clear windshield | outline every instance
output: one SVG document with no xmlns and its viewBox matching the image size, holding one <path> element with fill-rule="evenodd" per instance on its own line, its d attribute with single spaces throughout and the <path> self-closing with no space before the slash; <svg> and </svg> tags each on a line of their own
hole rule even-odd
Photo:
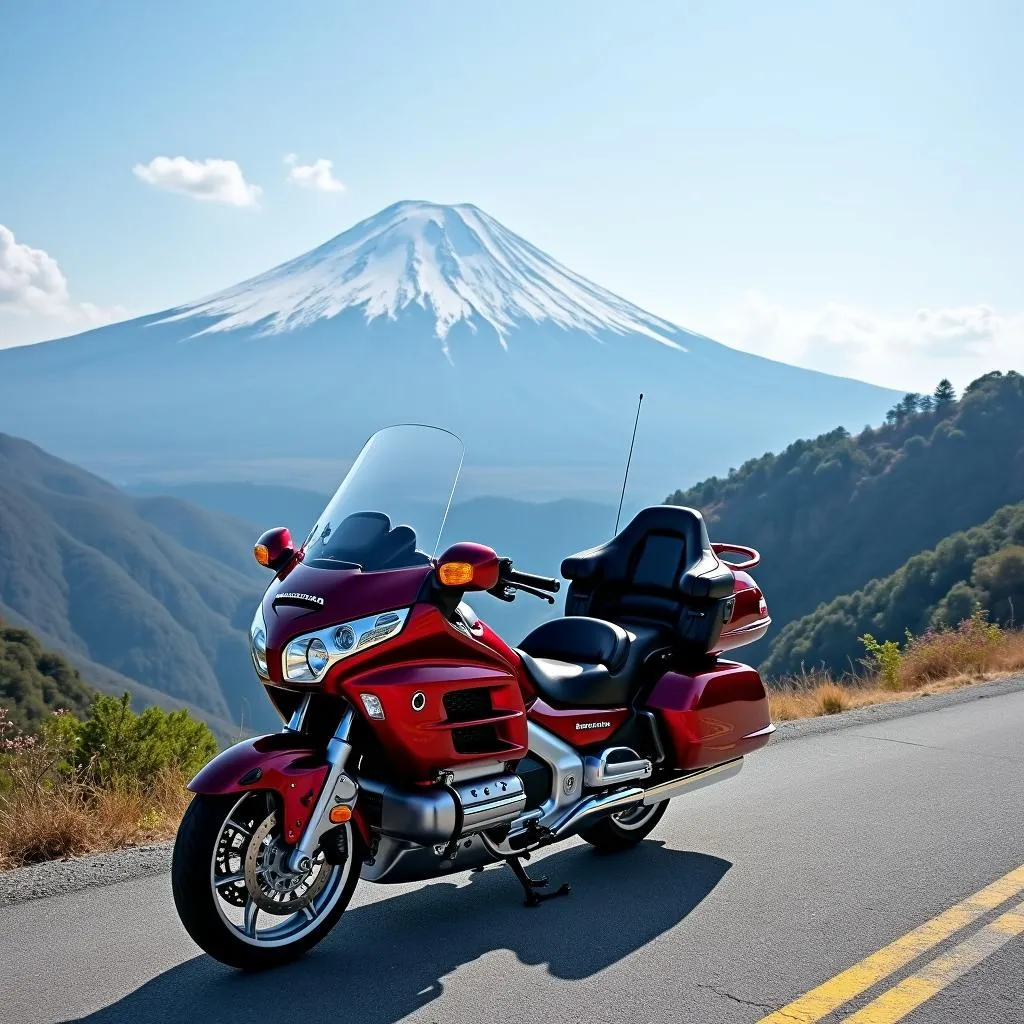
<svg viewBox="0 0 1024 1024">
<path fill-rule="evenodd" d="M 361 568 L 365 571 L 377 571 L 426 564 L 435 554 L 462 464 L 464 447 L 459 437 L 441 428 L 415 424 L 402 424 L 382 429 L 370 437 L 304 543 L 305 564 L 321 568 Z"/>
</svg>

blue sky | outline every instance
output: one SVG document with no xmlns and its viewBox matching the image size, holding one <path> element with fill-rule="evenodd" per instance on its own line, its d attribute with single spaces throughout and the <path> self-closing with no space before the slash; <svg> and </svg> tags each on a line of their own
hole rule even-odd
<svg viewBox="0 0 1024 1024">
<path fill-rule="evenodd" d="M 70 333 L 92 318 L 149 312 L 203 295 L 292 257 L 399 198 L 474 202 L 569 266 L 661 316 L 751 350 L 896 386 L 926 387 L 941 371 L 962 383 L 983 369 L 1024 364 L 1024 62 L 1024 6 L 1017 2 L 672 2 L 363 3 L 179 2 L 170 5 L 63 3 L 5 5 L 0 46 L 0 219 L 10 260 L 40 249 L 60 266 L 56 297 L 25 296 L 0 263 L 0 346 Z M 149 185 L 132 170 L 158 157 L 232 160 L 259 194 L 256 205 L 204 202 Z M 291 169 L 327 159 L 344 190 L 324 192 L 285 181 Z"/>
</svg>

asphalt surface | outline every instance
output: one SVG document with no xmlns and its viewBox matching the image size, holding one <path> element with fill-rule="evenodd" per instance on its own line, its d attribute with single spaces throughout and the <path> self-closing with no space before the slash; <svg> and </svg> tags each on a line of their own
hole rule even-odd
<svg viewBox="0 0 1024 1024">
<path fill-rule="evenodd" d="M 528 911 L 507 868 L 396 888 L 362 884 L 333 934 L 301 962 L 264 975 L 241 975 L 199 954 L 175 919 L 166 872 L 99 884 L 0 908 L 0 1022 L 186 1022 L 226 1024 L 274 1019 L 392 1024 L 396 1022 L 755 1022 L 1024 864 L 1024 690 L 1007 684 L 981 698 L 907 715 L 854 716 L 772 745 L 749 758 L 739 778 L 677 800 L 651 837 L 630 853 L 600 857 L 578 841 L 535 861 L 555 882 L 572 881 L 573 896 Z M 900 1020 L 925 1022 L 1024 1022 L 1024 940 L 1018 935 Z M 821 1020 L 838 1022 L 1023 899 L 1022 892 Z"/>
</svg>

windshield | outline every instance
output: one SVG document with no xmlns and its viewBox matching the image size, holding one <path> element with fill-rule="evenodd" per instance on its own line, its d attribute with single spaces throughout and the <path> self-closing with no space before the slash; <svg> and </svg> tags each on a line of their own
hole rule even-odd
<svg viewBox="0 0 1024 1024">
<path fill-rule="evenodd" d="M 304 545 L 305 564 L 320 568 L 361 568 L 367 572 L 427 564 L 435 554 L 461 468 L 464 451 L 463 442 L 454 434 L 441 428 L 415 424 L 404 424 L 384 428 L 369 438 L 331 500 L 315 524 Z"/>
</svg>

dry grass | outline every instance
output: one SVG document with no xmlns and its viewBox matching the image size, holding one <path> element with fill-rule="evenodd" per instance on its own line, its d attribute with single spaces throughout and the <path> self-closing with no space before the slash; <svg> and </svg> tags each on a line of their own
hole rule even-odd
<svg viewBox="0 0 1024 1024">
<path fill-rule="evenodd" d="M 178 772 L 167 772 L 144 790 L 140 787 L 96 788 L 73 778 L 51 778 L 34 785 L 8 785 L 0 790 L 0 870 L 46 860 L 66 858 L 169 839 L 173 836 L 191 796 L 184 788 L 185 780 Z"/>
<path fill-rule="evenodd" d="M 821 716 L 852 708 L 906 699 L 958 688 L 1024 671 L 1024 631 L 996 629 L 978 620 L 969 620 L 956 629 L 926 634 L 909 642 L 901 655 L 897 689 L 887 685 L 880 674 L 835 679 L 821 671 L 774 681 L 769 690 L 769 704 L 773 721 L 782 721 Z"/>
</svg>

